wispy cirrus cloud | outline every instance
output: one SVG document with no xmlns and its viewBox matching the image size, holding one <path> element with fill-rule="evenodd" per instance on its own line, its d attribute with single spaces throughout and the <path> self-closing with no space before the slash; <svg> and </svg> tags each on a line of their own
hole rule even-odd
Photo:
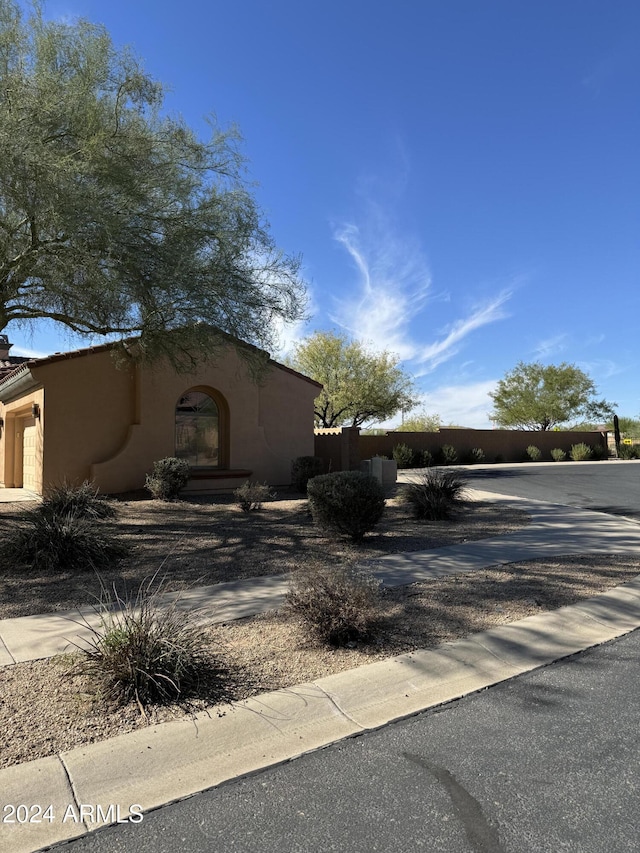
<svg viewBox="0 0 640 853">
<path fill-rule="evenodd" d="M 369 218 L 364 227 L 351 223 L 342 224 L 334 229 L 334 237 L 348 253 L 358 273 L 356 287 L 351 289 L 348 296 L 336 297 L 330 319 L 357 339 L 365 341 L 373 347 L 392 351 L 405 361 L 414 358 L 418 348 L 409 335 L 409 325 L 422 311 L 430 299 L 435 298 L 431 292 L 431 277 L 428 265 L 420 246 L 408 238 L 395 235 L 390 225 L 379 211 Z"/>
<path fill-rule="evenodd" d="M 539 341 L 533 351 L 534 357 L 538 359 L 545 358 L 558 354 L 566 350 L 568 345 L 568 337 L 567 333 L 562 333 L 552 337 Z"/>
<path fill-rule="evenodd" d="M 421 366 L 420 373 L 423 375 L 432 371 L 440 365 L 454 356 L 459 352 L 462 341 L 473 331 L 493 322 L 506 318 L 508 314 L 504 306 L 512 295 L 512 290 L 503 290 L 494 298 L 475 307 L 467 317 L 455 321 L 441 339 L 434 342 L 421 349 L 416 359 Z"/>
</svg>

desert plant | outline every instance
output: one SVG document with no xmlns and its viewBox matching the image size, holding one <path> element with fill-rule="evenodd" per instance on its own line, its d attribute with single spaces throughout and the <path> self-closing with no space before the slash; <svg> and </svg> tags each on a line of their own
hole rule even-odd
<svg viewBox="0 0 640 853">
<path fill-rule="evenodd" d="M 592 458 L 592 450 L 590 446 L 583 442 L 582 442 L 572 445 L 570 452 L 570 458 L 574 461 L 586 461 Z"/>
<path fill-rule="evenodd" d="M 247 480 L 243 485 L 234 491 L 234 496 L 240 507 L 245 512 L 250 512 L 260 510 L 264 502 L 272 499 L 277 495 L 271 491 L 269 485 L 266 483 L 251 482 Z"/>
<path fill-rule="evenodd" d="M 529 445 L 526 449 L 525 453 L 527 458 L 531 461 L 536 462 L 541 460 L 542 454 L 541 450 L 537 446 L 533 445 Z"/>
<path fill-rule="evenodd" d="M 560 448 L 553 448 L 550 452 L 551 457 L 553 461 L 558 462 L 563 462 L 566 458 L 566 452 Z"/>
<path fill-rule="evenodd" d="M 48 488 L 41 505 L 41 511 L 47 514 L 61 516 L 71 514 L 78 518 L 100 519 L 113 518 L 116 514 L 114 502 L 99 494 L 97 487 L 88 481 L 84 481 L 80 486 L 74 486 L 65 482 Z"/>
<path fill-rule="evenodd" d="M 55 514 L 42 505 L 22 512 L 16 523 L 0 541 L 0 558 L 5 561 L 16 563 L 34 570 L 49 573 L 70 572 L 110 567 L 126 555 L 128 549 L 115 535 L 102 525 L 91 519 L 79 517 L 72 512 Z"/>
<path fill-rule="evenodd" d="M 198 691 L 199 686 L 217 681 L 221 689 L 224 682 L 224 670 L 215 658 L 199 623 L 197 611 L 181 608 L 179 596 L 174 596 L 167 602 L 162 582 L 156 584 L 155 577 L 142 583 L 134 597 L 124 597 L 115 592 L 109 593 L 103 589 L 104 596 L 99 609 L 101 622 L 98 627 L 89 626 L 91 633 L 89 639 L 78 645 L 79 657 L 70 672 L 88 677 L 102 698 L 119 703 L 135 700 L 141 712 L 150 704 L 185 700 Z"/>
<path fill-rule="evenodd" d="M 401 443 L 394 446 L 392 450 L 392 459 L 396 461 L 398 469 L 406 469 L 414 467 L 414 452 L 408 445 Z"/>
<path fill-rule="evenodd" d="M 167 457 L 154 462 L 152 474 L 146 476 L 145 488 L 151 493 L 154 498 L 162 500 L 173 500 L 178 498 L 180 491 L 186 486 L 189 479 L 190 467 L 186 460 L 173 457 Z"/>
<path fill-rule="evenodd" d="M 484 451 L 480 448 L 473 448 L 466 454 L 466 461 L 470 464 L 475 464 L 483 462 L 485 460 L 485 456 Z"/>
<path fill-rule="evenodd" d="M 433 456 L 431 452 L 427 449 L 425 449 L 416 451 L 414 458 L 414 467 L 421 468 L 425 468 L 430 467 L 433 463 Z"/>
<path fill-rule="evenodd" d="M 462 502 L 466 485 L 466 481 L 455 472 L 432 468 L 423 474 L 418 481 L 406 485 L 401 493 L 401 499 L 411 505 L 415 519 L 438 520 L 450 517 L 455 507 Z"/>
<path fill-rule="evenodd" d="M 342 646 L 351 642 L 369 639 L 378 614 L 377 610 L 379 582 L 355 569 L 339 566 L 326 566 L 318 568 L 303 567 L 293 572 L 286 600 L 285 608 L 300 617 L 316 638 L 333 646 Z"/>
<path fill-rule="evenodd" d="M 315 477 L 308 484 L 309 505 L 314 521 L 322 527 L 347 535 L 354 541 L 360 541 L 367 532 L 371 530 L 380 519 L 384 510 L 385 502 L 383 486 L 373 477 L 357 471 L 341 471 Z"/>
<path fill-rule="evenodd" d="M 303 456 L 295 458 L 292 462 L 291 479 L 291 484 L 294 489 L 302 494 L 306 494 L 308 481 L 322 473 L 323 463 L 321 458 L 313 456 Z"/>
<path fill-rule="evenodd" d="M 592 453 L 592 459 L 599 461 L 609 458 L 609 451 L 607 446 L 602 444 L 597 444 L 591 447 Z"/>
<path fill-rule="evenodd" d="M 621 444 L 618 453 L 618 457 L 625 460 L 640 459 L 640 445 L 631 445 Z"/>
<path fill-rule="evenodd" d="M 446 444 L 440 448 L 439 455 L 439 459 L 442 464 L 447 465 L 456 463 L 458 460 L 458 455 L 456 449 L 452 445 Z"/>
</svg>

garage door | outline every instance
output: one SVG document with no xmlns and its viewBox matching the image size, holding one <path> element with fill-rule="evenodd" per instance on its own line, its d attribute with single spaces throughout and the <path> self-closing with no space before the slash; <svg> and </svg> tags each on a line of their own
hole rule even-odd
<svg viewBox="0 0 640 853">
<path fill-rule="evenodd" d="M 36 484 L 36 424 L 34 419 L 29 419 L 24 422 L 23 437 L 23 487 L 31 490 L 35 490 Z"/>
</svg>

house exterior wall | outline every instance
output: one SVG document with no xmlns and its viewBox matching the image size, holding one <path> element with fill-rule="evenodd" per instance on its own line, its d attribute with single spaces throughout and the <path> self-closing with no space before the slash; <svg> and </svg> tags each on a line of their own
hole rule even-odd
<svg viewBox="0 0 640 853">
<path fill-rule="evenodd" d="M 18 446 L 24 423 L 34 401 L 40 405 L 40 418 L 36 422 L 37 492 L 64 481 L 75 483 L 90 479 L 105 493 L 117 493 L 142 488 L 155 460 L 175 455 L 175 405 L 187 390 L 198 389 L 215 397 L 221 414 L 223 450 L 220 469 L 196 470 L 197 477 L 190 482 L 189 489 L 203 491 L 234 488 L 247 478 L 275 485 L 290 484 L 291 460 L 297 456 L 313 454 L 313 401 L 318 392 L 318 385 L 274 362 L 269 362 L 261 384 L 252 381 L 234 347 L 223 349 L 215 362 L 191 373 L 178 373 L 168 366 L 117 365 L 109 348 L 80 351 L 33 362 L 29 366 L 33 387 L 17 399 L 2 406 L 6 423 L 0 441 L 0 458 L 6 486 L 19 486 L 23 468 Z M 33 443 L 33 428 L 29 433 L 29 448 Z"/>
</svg>

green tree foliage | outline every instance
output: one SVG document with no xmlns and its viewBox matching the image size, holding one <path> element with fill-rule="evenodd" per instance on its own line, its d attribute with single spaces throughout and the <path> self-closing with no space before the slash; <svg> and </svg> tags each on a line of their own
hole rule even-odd
<svg viewBox="0 0 640 853">
<path fill-rule="evenodd" d="M 330 427 L 346 425 L 359 426 L 367 422 L 373 423 L 385 420 L 402 410 L 411 408 L 415 405 L 413 380 L 398 366 L 399 358 L 385 351 L 381 353 L 369 352 L 361 343 L 349 340 L 346 336 L 330 332 L 315 332 L 312 336 L 297 345 L 289 362 L 293 368 L 321 383 L 324 391 L 315 399 L 315 421 L 317 426 Z"/>
<path fill-rule="evenodd" d="M 438 414 L 430 414 L 423 410 L 405 418 L 400 426 L 396 427 L 395 431 L 400 432 L 438 432 L 442 424 L 442 420 Z"/>
<path fill-rule="evenodd" d="M 528 363 L 520 362 L 498 382 L 496 390 L 490 394 L 494 404 L 494 410 L 490 417 L 501 427 L 528 430 L 549 430 L 560 425 L 565 425 L 581 417 L 594 419 L 611 417 L 613 404 L 595 399 L 596 387 L 591 378 L 576 366 L 567 363 L 545 366 L 540 363 Z"/>
<path fill-rule="evenodd" d="M 243 177 L 244 159 L 239 151 L 240 137 L 235 129 L 223 130 L 211 119 L 211 139 L 204 143 L 181 120 L 162 113 L 164 93 L 160 84 L 147 75 L 129 50 L 117 51 L 104 27 L 82 20 L 72 23 L 45 21 L 38 3 L 25 18 L 16 0 L 0 0 L 0 325 L 49 318 L 82 335 L 140 336 L 140 351 L 153 355 L 168 349 L 173 359 L 212 347 L 217 329 L 260 346 L 271 346 L 275 322 L 298 319 L 304 311 L 304 292 L 297 259 L 285 256 L 276 247 Z"/>
</svg>

